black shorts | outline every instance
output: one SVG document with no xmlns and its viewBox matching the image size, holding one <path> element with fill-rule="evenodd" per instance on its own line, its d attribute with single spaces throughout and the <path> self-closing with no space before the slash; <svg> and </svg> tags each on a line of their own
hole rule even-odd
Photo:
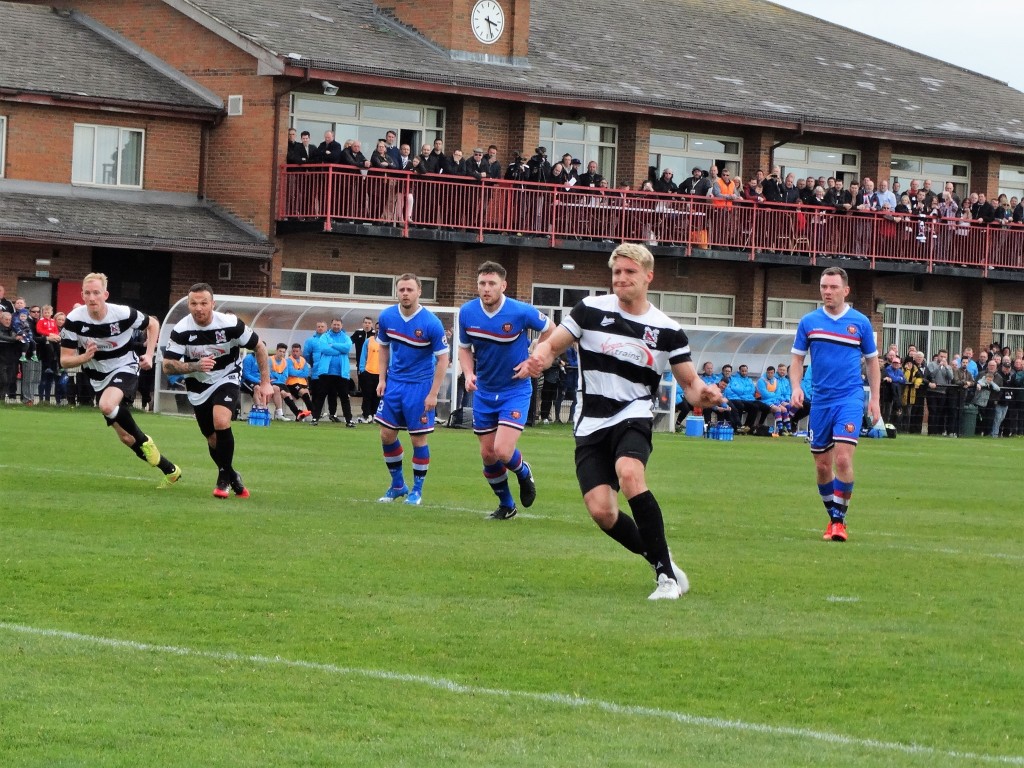
<svg viewBox="0 0 1024 768">
<path fill-rule="evenodd" d="M 213 410 L 214 406 L 221 406 L 229 409 L 232 414 L 236 412 L 240 396 L 240 386 L 235 384 L 224 384 L 214 390 L 204 402 L 194 406 L 194 410 L 197 422 L 202 434 L 207 437 L 215 433 Z"/>
<path fill-rule="evenodd" d="M 139 379 L 138 375 L 133 373 L 120 372 L 115 374 L 104 389 L 96 393 L 97 400 L 102 396 L 103 392 L 112 387 L 117 388 L 123 393 L 123 398 L 119 407 L 129 407 L 133 404 L 138 389 Z"/>
<path fill-rule="evenodd" d="M 239 383 L 240 391 L 251 396 L 254 395 L 254 390 L 256 383 L 243 380 Z"/>
<path fill-rule="evenodd" d="M 291 385 L 287 385 L 282 388 L 282 392 L 287 392 L 294 399 L 300 399 L 304 390 L 308 395 L 308 389 L 307 385 L 293 384 Z"/>
<path fill-rule="evenodd" d="M 583 495 L 599 485 L 609 485 L 618 492 L 619 484 L 614 464 L 619 457 L 627 457 L 639 460 L 646 466 L 652 451 L 652 431 L 653 421 L 649 419 L 629 419 L 613 426 L 576 440 L 575 461 L 578 482 Z"/>
</svg>

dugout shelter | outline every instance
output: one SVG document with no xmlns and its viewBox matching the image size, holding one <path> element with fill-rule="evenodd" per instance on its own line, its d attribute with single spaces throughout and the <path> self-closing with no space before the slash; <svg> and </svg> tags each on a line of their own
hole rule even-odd
<svg viewBox="0 0 1024 768">
<path fill-rule="evenodd" d="M 349 334 L 360 328 L 363 317 L 377 318 L 390 303 L 296 299 L 215 295 L 215 309 L 219 311 L 236 315 L 257 332 L 271 354 L 277 343 L 303 343 L 313 334 L 316 322 L 340 318 Z M 725 364 L 731 364 L 736 371 L 741 363 L 748 366 L 750 375 L 757 376 L 769 365 L 788 364 L 794 337 L 794 331 L 725 327 L 698 326 L 687 328 L 693 362 L 699 372 L 704 361 L 711 361 L 717 374 Z M 168 414 L 192 414 L 182 389 L 173 387 L 157 362 L 154 412 Z M 655 410 L 655 429 L 670 432 L 675 422 L 676 386 L 674 380 L 662 384 Z M 453 349 L 449 369 L 439 394 L 437 413 L 438 423 L 443 423 L 450 416 L 458 375 L 457 349 Z M 186 295 L 172 305 L 162 323 L 158 346 L 161 359 L 174 325 L 188 314 Z M 428 306 L 439 318 L 445 327 L 453 329 L 453 338 L 458 339 L 457 308 Z M 353 375 L 357 368 L 353 350 L 351 361 Z"/>
</svg>

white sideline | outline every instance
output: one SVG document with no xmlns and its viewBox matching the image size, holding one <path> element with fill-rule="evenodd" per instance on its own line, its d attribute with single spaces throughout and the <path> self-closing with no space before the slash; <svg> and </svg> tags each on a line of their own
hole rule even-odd
<svg viewBox="0 0 1024 768">
<path fill-rule="evenodd" d="M 458 694 L 526 700 L 579 708 L 590 708 L 616 715 L 661 719 L 684 725 L 716 730 L 726 730 L 775 736 L 919 756 L 927 756 L 993 764 L 1024 766 L 1024 756 L 1004 756 L 949 750 L 919 745 L 860 738 L 802 728 L 777 726 L 693 715 L 662 709 L 621 704 L 558 693 L 544 693 L 488 688 L 461 684 L 444 678 L 368 669 L 351 668 L 325 663 L 286 659 L 279 656 L 249 655 L 227 651 L 207 651 L 178 646 L 160 645 L 97 636 L 62 630 L 40 628 L 0 621 L 0 630 L 32 636 L 48 637 L 124 650 L 233 662 L 240 662 L 312 670 L 345 677 L 356 677 L 402 683 L 410 683 Z"/>
</svg>

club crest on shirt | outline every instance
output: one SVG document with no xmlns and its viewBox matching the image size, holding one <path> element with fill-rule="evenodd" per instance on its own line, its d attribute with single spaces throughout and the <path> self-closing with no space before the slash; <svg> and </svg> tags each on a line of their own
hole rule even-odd
<svg viewBox="0 0 1024 768">
<path fill-rule="evenodd" d="M 656 347 L 658 340 L 660 329 L 652 329 L 646 326 L 644 327 L 643 341 L 650 347 Z"/>
<path fill-rule="evenodd" d="M 119 323 L 111 323 L 109 332 L 111 336 L 118 335 L 121 333 Z"/>
<path fill-rule="evenodd" d="M 215 343 L 226 343 L 226 332 L 223 330 L 215 330 Z"/>
<path fill-rule="evenodd" d="M 424 335 L 423 330 L 418 328 L 419 329 L 416 329 L 414 333 L 415 337 L 419 338 L 423 338 Z"/>
<path fill-rule="evenodd" d="M 857 327 L 852 324 L 847 326 L 847 332 L 851 335 L 856 335 L 857 333 Z"/>
<path fill-rule="evenodd" d="M 502 325 L 502 330 L 506 333 L 507 333 L 511 332 L 513 327 L 511 322 L 507 322 Z"/>
<path fill-rule="evenodd" d="M 848 434 L 853 434 L 856 430 L 856 426 L 852 423 L 849 422 L 844 425 L 844 431 Z"/>
</svg>

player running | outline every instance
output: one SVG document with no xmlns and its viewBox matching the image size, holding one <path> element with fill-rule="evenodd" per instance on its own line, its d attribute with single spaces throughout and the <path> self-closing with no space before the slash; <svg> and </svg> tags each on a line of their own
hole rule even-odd
<svg viewBox="0 0 1024 768">
<path fill-rule="evenodd" d="M 161 455 L 153 440 L 141 431 L 134 419 L 130 409 L 138 387 L 139 370 L 151 370 L 159 331 L 158 319 L 127 306 L 109 303 L 108 278 L 104 273 L 90 273 L 82 280 L 82 304 L 68 313 L 61 334 L 61 367 L 66 368 L 81 366 L 94 390 L 99 394 L 99 406 L 108 426 L 112 426 L 122 442 L 141 459 L 160 469 L 164 476 L 157 488 L 168 489 L 181 478 L 181 470 Z M 146 352 L 140 358 L 135 351 L 132 342 L 134 331 L 146 327 Z"/>
</svg>

